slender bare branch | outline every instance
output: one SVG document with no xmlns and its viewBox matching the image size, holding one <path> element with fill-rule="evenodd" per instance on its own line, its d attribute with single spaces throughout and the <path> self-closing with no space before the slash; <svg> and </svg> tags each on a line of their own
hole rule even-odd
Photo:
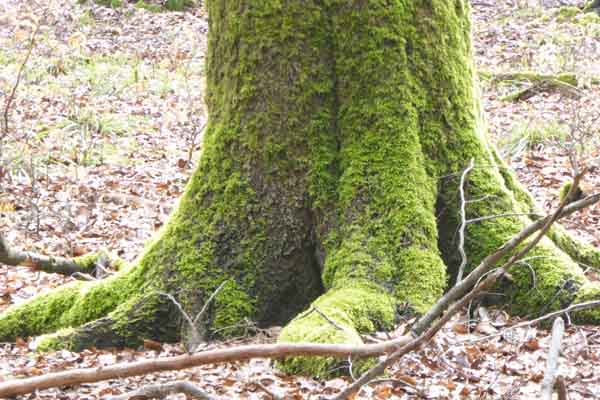
<svg viewBox="0 0 600 400">
<path fill-rule="evenodd" d="M 25 57 L 19 67 L 17 74 L 16 80 L 7 99 L 6 99 L 3 116 L 3 120 L 2 133 L 0 137 L 0 159 L 2 156 L 3 139 L 8 135 L 8 122 L 12 104 L 15 98 L 17 90 L 19 86 L 26 66 L 34 48 L 37 34 L 40 28 L 40 22 L 37 22 L 33 31 L 30 36 L 28 48 Z"/>
<path fill-rule="evenodd" d="M 464 270 L 467 264 L 467 256 L 464 249 L 465 231 L 467 223 L 466 212 L 466 206 L 467 202 L 465 193 L 466 179 L 468 174 L 474 167 L 474 159 L 471 159 L 469 165 L 462 173 L 459 185 L 460 203 L 460 213 L 461 223 L 459 229 L 459 240 L 458 249 L 461 257 L 461 261 L 456 280 L 457 283 L 461 281 L 464 273 Z"/>
<path fill-rule="evenodd" d="M 557 317 L 554 321 L 553 325 L 551 342 L 542 386 L 541 395 L 542 393 L 542 400 L 552 400 L 558 365 L 558 359 L 563 335 L 565 328 L 563 319 L 561 317 Z"/>
<path fill-rule="evenodd" d="M 393 340 L 372 344 L 357 345 L 339 344 L 289 343 L 250 345 L 208 351 L 171 357 L 157 358 L 130 363 L 124 363 L 98 368 L 90 368 L 70 370 L 22 379 L 11 380 L 0 383 L 0 398 L 15 396 L 55 387 L 75 385 L 85 383 L 97 382 L 117 378 L 122 378 L 169 370 L 180 370 L 202 365 L 245 360 L 255 358 L 279 358 L 293 356 L 331 356 L 340 358 L 355 357 L 372 357 L 391 353 L 410 342 L 412 338 L 408 336 L 403 336 Z"/>
</svg>

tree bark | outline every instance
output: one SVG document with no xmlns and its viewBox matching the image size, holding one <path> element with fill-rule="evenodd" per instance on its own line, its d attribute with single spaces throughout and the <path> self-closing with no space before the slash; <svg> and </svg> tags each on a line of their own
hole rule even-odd
<svg viewBox="0 0 600 400">
<path fill-rule="evenodd" d="M 180 314 L 162 293 L 169 292 L 190 315 L 195 315 L 222 281 L 229 280 L 208 308 L 200 327 L 204 336 L 242 333 L 250 321 L 262 326 L 287 322 L 279 341 L 362 344 L 360 333 L 393 327 L 399 305 L 408 305 L 411 312 L 424 313 L 443 293 L 449 278 L 455 275 L 460 261 L 455 235 L 460 223 L 459 174 L 472 159 L 474 163 L 464 195 L 471 201 L 466 208 L 466 220 L 488 215 L 513 215 L 481 220 L 465 229 L 466 273 L 531 222 L 535 207 L 529 194 L 524 191 L 487 141 L 474 76 L 469 5 L 467 0 L 396 1 L 370 0 L 208 0 L 210 20 L 206 99 L 210 117 L 201 160 L 175 213 L 135 264 L 100 282 L 76 283 L 11 308 L 0 316 L 0 341 L 65 329 L 40 341 L 40 348 L 139 345 L 143 339 L 179 340 Z M 532 252 L 526 266 L 511 271 L 515 283 L 504 288 L 506 302 L 517 313 L 556 309 L 572 302 L 600 298 L 598 285 L 587 280 L 575 261 L 586 260 L 588 265 L 600 266 L 600 252 L 571 239 L 561 228 L 554 228 Z M 334 358 L 294 357 L 279 362 L 285 371 L 326 375 L 339 363 Z M 588 310 L 572 316 L 588 322 L 600 322 L 600 312 Z M 360 370 L 369 363 L 353 363 Z M 312 303 L 310 310 L 292 318 Z"/>
</svg>

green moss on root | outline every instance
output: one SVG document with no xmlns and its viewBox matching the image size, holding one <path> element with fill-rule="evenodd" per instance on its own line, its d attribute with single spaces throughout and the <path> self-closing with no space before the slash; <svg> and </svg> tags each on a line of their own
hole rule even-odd
<svg viewBox="0 0 600 400">
<path fill-rule="evenodd" d="M 396 299 L 380 287 L 370 284 L 364 283 L 332 289 L 315 301 L 309 309 L 295 318 L 291 323 L 284 328 L 278 342 L 346 343 L 359 345 L 363 343 L 360 334 L 380 330 L 388 330 L 392 328 L 395 320 L 395 309 Z M 347 360 L 339 360 L 332 357 L 294 357 L 278 362 L 278 367 L 288 373 L 308 373 L 321 377 L 348 374 Z M 352 360 L 353 372 L 358 373 L 372 365 L 373 360 Z"/>
<path fill-rule="evenodd" d="M 600 299 L 600 283 L 596 281 L 597 282 L 587 282 L 580 288 L 574 301 L 575 304 L 591 301 L 596 301 Z M 588 309 L 575 312 L 571 314 L 573 320 L 578 323 L 595 324 L 600 324 L 600 307 L 594 307 Z"/>
</svg>

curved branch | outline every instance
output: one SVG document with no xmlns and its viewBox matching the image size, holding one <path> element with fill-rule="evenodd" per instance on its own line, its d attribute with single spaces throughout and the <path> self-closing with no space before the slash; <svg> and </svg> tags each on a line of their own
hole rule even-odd
<svg viewBox="0 0 600 400">
<path fill-rule="evenodd" d="M 31 268 L 37 271 L 42 271 L 50 273 L 57 273 L 65 275 L 72 275 L 76 273 L 90 273 L 90 268 L 79 264 L 75 260 L 61 257 L 53 257 L 30 252 L 25 252 L 10 248 L 4 239 L 0 234 L 0 263 L 11 266 L 23 266 Z"/>
<path fill-rule="evenodd" d="M 202 365 L 244 360 L 255 358 L 279 358 L 291 356 L 332 356 L 341 358 L 354 357 L 369 357 L 392 353 L 404 346 L 413 339 L 409 336 L 403 336 L 396 339 L 375 344 L 358 345 L 299 343 L 286 343 L 266 345 L 250 345 L 224 349 L 212 350 L 194 354 L 145 360 L 131 363 L 123 363 L 105 367 L 80 369 L 58 372 L 29 378 L 13 380 L 0 383 L 0 398 L 16 396 L 54 387 L 75 385 L 85 383 L 97 382 L 115 378 L 122 378 L 162 371 L 179 370 Z"/>
</svg>

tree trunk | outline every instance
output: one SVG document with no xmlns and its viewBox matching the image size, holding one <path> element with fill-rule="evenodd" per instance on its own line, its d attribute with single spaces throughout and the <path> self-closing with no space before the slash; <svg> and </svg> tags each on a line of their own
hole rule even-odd
<svg viewBox="0 0 600 400">
<path fill-rule="evenodd" d="M 0 341 L 62 330 L 40 341 L 40 348 L 138 345 L 142 339 L 179 340 L 182 315 L 163 292 L 171 293 L 188 313 L 195 314 L 223 281 L 228 280 L 204 316 L 201 328 L 206 337 L 241 332 L 249 320 L 261 326 L 289 322 L 279 340 L 361 343 L 360 333 L 393 327 L 400 304 L 417 313 L 424 312 L 453 281 L 459 261 L 455 233 L 459 225 L 458 177 L 472 158 L 475 163 L 466 191 L 469 199 L 467 218 L 510 213 L 525 214 L 533 212 L 533 203 L 487 142 L 474 77 L 468 0 L 395 1 L 371 0 L 208 0 L 210 24 L 206 98 L 210 116 L 201 161 L 172 217 L 134 265 L 105 281 L 75 284 L 33 298 L 24 304 L 12 307 L 0 316 Z M 599 297 L 598 286 L 587 281 L 575 260 L 600 267 L 600 252 L 574 241 L 558 227 L 534 250 L 526 264 L 511 271 L 515 281 L 503 291 L 513 311 L 522 314 L 554 309 L 570 302 Z M 492 218 L 467 226 L 465 249 L 470 269 L 530 221 L 526 216 Z M 298 357 L 279 363 L 286 371 L 329 374 L 336 360 Z M 600 313 L 591 311 L 573 317 L 592 322 L 600 322 Z"/>
</svg>

